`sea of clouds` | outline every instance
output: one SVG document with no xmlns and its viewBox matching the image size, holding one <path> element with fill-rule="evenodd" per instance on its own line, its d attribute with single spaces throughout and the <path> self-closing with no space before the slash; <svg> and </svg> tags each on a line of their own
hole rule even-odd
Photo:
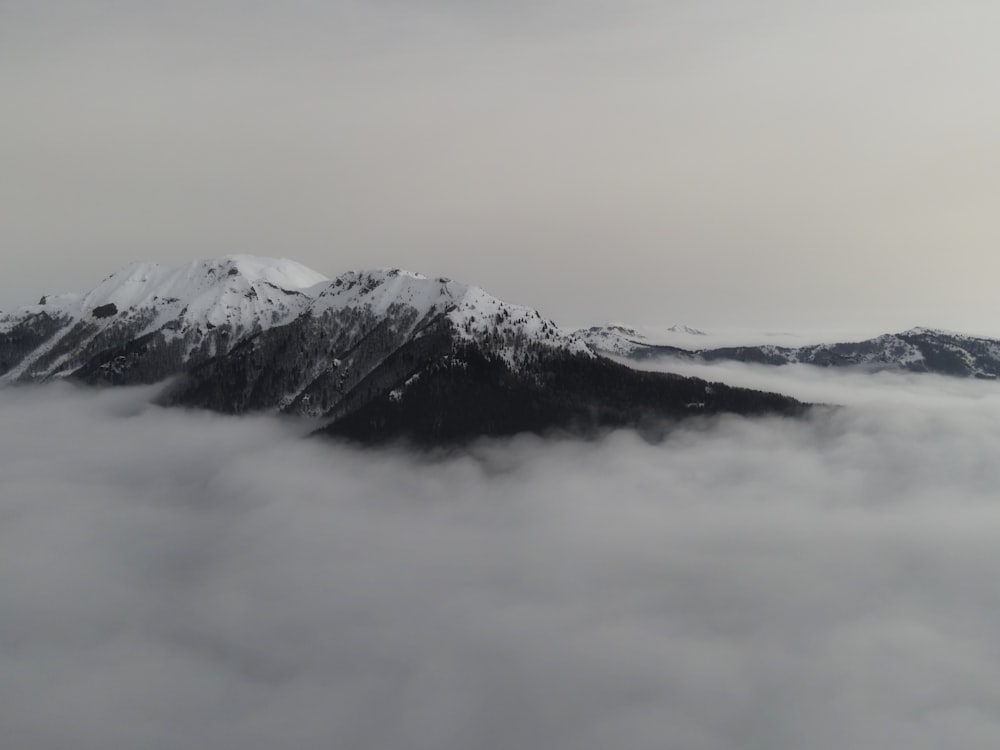
<svg viewBox="0 0 1000 750">
<path fill-rule="evenodd" d="M 786 750 L 997 748 L 1000 741 L 1000 384 L 935 377 L 664 362 L 661 367 L 847 406 L 802 420 L 724 418 L 693 422 L 654 445 L 626 430 L 589 442 L 531 437 L 479 442 L 460 452 L 416 455 L 401 448 L 366 450 L 306 437 L 303 425 L 271 418 L 232 418 L 149 406 L 150 389 L 89 392 L 61 385 L 0 390 L 0 745 L 20 750 L 234 750 L 313 749 Z"/>
</svg>

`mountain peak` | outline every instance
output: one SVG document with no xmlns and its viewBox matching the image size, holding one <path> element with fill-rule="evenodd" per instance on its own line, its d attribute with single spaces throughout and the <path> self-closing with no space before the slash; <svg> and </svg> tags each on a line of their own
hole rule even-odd
<svg viewBox="0 0 1000 750">
<path fill-rule="evenodd" d="M 43 297 L 39 304 L 5 316 L 0 322 L 0 333 L 36 328 L 38 345 L 27 344 L 5 365 L 0 361 L 0 379 L 29 380 L 72 374 L 89 362 L 103 358 L 108 343 L 156 336 L 157 346 L 170 349 L 172 371 L 182 371 L 202 360 L 224 354 L 246 338 L 306 315 L 337 337 L 363 336 L 381 324 L 390 326 L 396 336 L 417 336 L 427 325 L 446 325 L 454 338 L 482 345 L 514 366 L 536 347 L 567 350 L 587 356 L 594 355 L 579 337 L 563 331 L 532 309 L 505 303 L 480 288 L 444 277 L 431 278 L 397 268 L 375 268 L 349 271 L 331 280 L 293 260 L 233 254 L 168 268 L 154 263 L 133 262 L 104 279 L 97 287 L 85 293 Z M 162 371 L 149 366 L 141 376 L 147 379 Z"/>
<path fill-rule="evenodd" d="M 109 276 L 89 292 L 41 297 L 40 302 L 0 318 L 0 333 L 23 340 L 0 366 L 0 378 L 5 380 L 36 379 L 70 374 L 113 343 L 157 335 L 163 347 L 170 349 L 173 370 L 193 358 L 213 356 L 241 337 L 277 325 L 282 325 L 298 315 L 328 281 L 327 277 L 291 260 L 228 254 L 219 258 L 192 261 L 172 268 L 149 262 L 133 262 Z"/>
<path fill-rule="evenodd" d="M 564 348 L 589 357 L 593 354 L 580 337 L 560 329 L 534 309 L 504 302 L 479 287 L 443 277 L 430 278 L 420 274 L 398 269 L 370 269 L 348 272 L 337 277 L 319 294 L 310 311 L 313 316 L 350 307 L 361 306 L 377 316 L 383 316 L 403 306 L 416 312 L 416 320 L 429 320 L 437 316 L 446 318 L 460 338 L 494 341 L 492 345 L 507 361 L 513 363 L 520 359 L 526 344 L 537 343 L 550 348 Z"/>
<path fill-rule="evenodd" d="M 682 333 L 695 336 L 706 336 L 705 332 L 701 330 L 682 324 L 676 324 L 666 328 L 666 331 L 674 333 Z"/>
<path fill-rule="evenodd" d="M 53 298 L 0 319 L 0 382 L 37 382 L 61 377 L 104 386 L 151 383 L 181 374 L 164 393 L 163 401 L 235 413 L 266 409 L 321 419 L 336 432 L 364 439 L 406 435 L 432 441 L 558 427 L 580 429 L 641 423 L 645 414 L 663 418 L 738 408 L 747 413 L 794 413 L 800 405 L 778 396 L 723 391 L 699 381 L 639 373 L 595 355 L 580 335 L 562 330 L 534 309 L 506 303 L 478 287 L 443 277 L 431 278 L 392 267 L 352 271 L 331 280 L 290 260 L 234 255 L 167 268 L 151 263 L 131 263 L 87 293 Z"/>
<path fill-rule="evenodd" d="M 33 308 L 44 307 L 48 313 L 62 312 L 73 315 L 83 315 L 95 308 L 113 304 L 119 309 L 153 307 L 164 299 L 191 300 L 205 295 L 218 296 L 227 291 L 243 293 L 254 287 L 264 284 L 286 292 L 305 292 L 329 281 L 327 277 L 301 264 L 287 259 L 267 258 L 236 254 L 212 259 L 195 260 L 177 267 L 170 267 L 148 262 L 132 262 L 107 277 L 89 292 L 45 296 L 39 303 L 24 309 L 42 312 Z"/>
<path fill-rule="evenodd" d="M 282 258 L 259 257 L 245 254 L 230 254 L 213 260 L 196 262 L 207 266 L 207 272 L 217 274 L 224 273 L 228 276 L 242 276 L 252 283 L 259 282 L 266 282 L 285 289 L 304 290 L 330 280 L 326 276 L 290 259 Z"/>
</svg>

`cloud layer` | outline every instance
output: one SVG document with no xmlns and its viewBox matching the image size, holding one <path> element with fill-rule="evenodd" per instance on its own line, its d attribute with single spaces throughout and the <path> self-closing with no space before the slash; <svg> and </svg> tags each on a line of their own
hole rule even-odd
<svg viewBox="0 0 1000 750">
<path fill-rule="evenodd" d="M 994 667 L 1000 643 L 1000 604 L 993 585 L 1000 573 L 1000 463 L 1000 405 L 969 383 L 944 398 L 928 398 L 934 387 L 910 386 L 913 399 L 849 408 L 807 422 L 724 419 L 679 430 L 658 446 L 621 432 L 593 444 L 525 438 L 477 444 L 459 455 L 425 457 L 304 440 L 296 425 L 269 419 L 234 419 L 148 407 L 148 390 L 85 393 L 59 387 L 0 391 L 0 726 L 10 747 L 47 750 L 400 748 L 434 750 L 523 747 L 832 750 L 848 747 L 994 748 L 1000 740 L 1000 680 Z M 887 395 L 908 388 L 905 379 L 872 381 Z"/>
</svg>

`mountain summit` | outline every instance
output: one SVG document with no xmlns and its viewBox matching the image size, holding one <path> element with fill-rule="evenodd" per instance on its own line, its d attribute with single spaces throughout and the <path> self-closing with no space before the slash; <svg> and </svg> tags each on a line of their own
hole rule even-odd
<svg viewBox="0 0 1000 750">
<path fill-rule="evenodd" d="M 36 304 L 0 318 L 0 383 L 42 382 L 61 377 L 95 385 L 128 385 L 173 380 L 161 397 L 165 402 L 234 413 L 269 410 L 319 419 L 327 431 L 367 440 L 406 436 L 426 443 L 551 429 L 591 430 L 598 427 L 650 424 L 662 419 L 726 411 L 741 413 L 797 413 L 803 407 L 792 399 L 677 376 L 637 372 L 597 354 L 580 334 L 564 331 L 533 309 L 505 303 L 473 285 L 392 269 L 352 271 L 331 280 L 292 261 L 233 255 L 172 268 L 137 262 L 110 276 L 89 293 L 44 297 Z"/>
<path fill-rule="evenodd" d="M 282 325 L 294 319 L 329 280 L 322 275 L 292 261 L 233 255 L 213 260 L 197 261 L 172 269 L 149 263 L 133 263 L 105 279 L 88 293 L 42 297 L 37 304 L 0 317 L 0 381 L 38 381 L 77 373 L 83 368 L 96 365 L 130 383 L 155 382 L 180 371 L 192 363 L 226 352 L 235 342 L 275 325 Z M 104 357 L 131 342 L 141 342 L 149 366 L 133 357 L 131 362 Z"/>
</svg>

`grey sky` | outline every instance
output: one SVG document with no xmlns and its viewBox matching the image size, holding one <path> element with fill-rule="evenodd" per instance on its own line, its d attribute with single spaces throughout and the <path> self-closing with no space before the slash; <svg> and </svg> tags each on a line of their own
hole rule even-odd
<svg viewBox="0 0 1000 750">
<path fill-rule="evenodd" d="M 996 206 L 1000 197 L 1000 100 L 995 96 L 1000 8 L 994 3 L 873 0 L 869 2 L 545 2 L 539 3 L 381 2 L 60 2 L 0 1 L 0 245 L 3 255 L 0 309 L 35 301 L 41 294 L 88 288 L 131 259 L 171 263 L 234 252 L 291 257 L 331 276 L 355 267 L 392 265 L 469 280 L 512 302 L 534 305 L 564 325 L 612 320 L 659 324 L 907 328 L 915 324 L 1000 332 Z"/>
<path fill-rule="evenodd" d="M 807 393 L 864 404 L 808 421 L 720 419 L 676 431 L 663 445 L 648 445 L 628 431 L 595 442 L 516 440 L 477 443 L 466 452 L 431 462 L 385 450 L 370 453 L 297 437 L 290 424 L 266 418 L 233 419 L 146 406 L 147 389 L 83 392 L 61 385 L 0 392 L 0 726 L 10 747 L 53 750 L 347 748 L 486 750 L 509 748 L 670 750 L 899 748 L 992 750 L 998 746 L 1000 604 L 993 585 L 999 575 L 1000 403 L 992 383 L 890 375 L 862 380 L 820 370 L 742 368 Z"/>
</svg>

